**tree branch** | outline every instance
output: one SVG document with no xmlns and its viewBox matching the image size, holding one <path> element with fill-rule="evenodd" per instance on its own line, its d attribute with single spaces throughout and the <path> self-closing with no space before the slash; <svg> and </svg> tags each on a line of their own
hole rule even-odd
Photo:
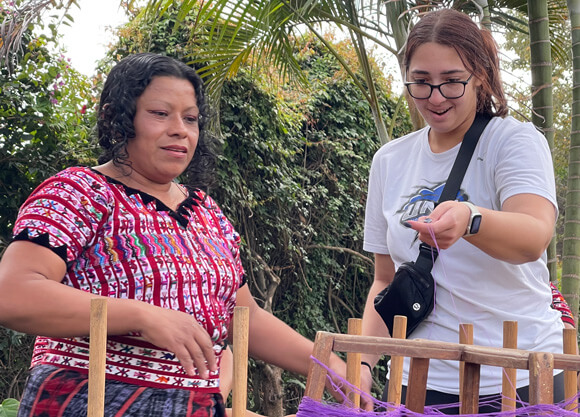
<svg viewBox="0 0 580 417">
<path fill-rule="evenodd" d="M 336 251 L 343 252 L 350 254 L 361 259 L 366 262 L 372 266 L 374 266 L 374 262 L 371 258 L 367 257 L 356 251 L 348 248 L 322 245 L 310 245 L 305 248 L 308 249 L 324 249 Z"/>
</svg>

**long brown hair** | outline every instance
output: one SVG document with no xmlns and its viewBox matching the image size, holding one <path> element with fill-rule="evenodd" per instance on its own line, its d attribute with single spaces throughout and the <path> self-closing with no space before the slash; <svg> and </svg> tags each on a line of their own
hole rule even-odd
<svg viewBox="0 0 580 417">
<path fill-rule="evenodd" d="M 491 115 L 503 117 L 507 115 L 508 110 L 500 75 L 499 62 L 496 43 L 488 29 L 480 29 L 474 21 L 464 13 L 451 9 L 440 9 L 426 14 L 413 28 L 408 36 L 405 53 L 404 66 L 408 71 L 410 61 L 416 49 L 424 43 L 432 42 L 454 48 L 468 71 L 469 71 L 482 82 L 477 95 L 477 111 Z"/>
</svg>

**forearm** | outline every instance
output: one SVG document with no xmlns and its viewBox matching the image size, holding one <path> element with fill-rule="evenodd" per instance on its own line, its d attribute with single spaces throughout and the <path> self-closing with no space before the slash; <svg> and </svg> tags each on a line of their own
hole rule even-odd
<svg viewBox="0 0 580 417">
<path fill-rule="evenodd" d="M 494 258 L 515 264 L 519 264 L 537 260 L 543 254 L 551 239 L 554 228 L 545 222 L 527 214 L 492 210 L 480 208 L 482 215 L 481 231 L 475 235 L 464 238 L 469 242 Z"/>
<path fill-rule="evenodd" d="M 30 279 L 26 279 L 8 286 L 1 286 L 0 290 L 7 301 L 2 303 L 0 310 L 0 325 L 25 333 L 54 337 L 62 337 L 85 336 L 89 334 L 90 326 L 90 301 L 97 296 L 45 278 Z M 108 299 L 108 310 L 107 321 L 109 334 L 126 334 L 140 331 L 141 318 L 147 305 L 136 300 Z"/>
<path fill-rule="evenodd" d="M 540 196 L 531 194 L 520 194 L 509 198 L 504 203 L 501 210 L 494 210 L 478 207 L 481 214 L 481 222 L 478 233 L 464 238 L 471 212 L 467 205 L 454 201 L 446 201 L 437 206 L 429 216 L 432 222 L 416 221 L 408 221 L 409 226 L 419 232 L 419 239 L 431 246 L 436 246 L 441 249 L 447 249 L 460 239 L 464 239 L 494 258 L 515 264 L 519 264 L 537 260 L 543 254 L 553 235 L 556 213 L 555 208 L 550 201 Z"/>
<path fill-rule="evenodd" d="M 282 368 L 289 371 L 303 375 L 307 375 L 310 363 L 310 358 L 313 348 L 313 342 L 302 336 L 282 321 L 260 308 L 256 308 L 251 314 L 250 320 L 249 347 L 249 353 L 251 356 Z"/>
<path fill-rule="evenodd" d="M 362 326 L 362 334 L 366 336 L 389 337 L 389 332 L 387 327 L 381 317 L 376 311 L 374 307 L 374 300 L 377 294 L 385 288 L 386 284 L 384 283 L 375 281 L 370 288 L 363 315 Z M 361 361 L 369 363 L 373 367 L 382 355 L 362 354 Z"/>
</svg>

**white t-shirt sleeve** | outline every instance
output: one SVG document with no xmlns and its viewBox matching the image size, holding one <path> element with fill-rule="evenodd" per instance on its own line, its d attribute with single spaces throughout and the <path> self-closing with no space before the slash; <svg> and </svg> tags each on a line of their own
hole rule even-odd
<svg viewBox="0 0 580 417">
<path fill-rule="evenodd" d="M 495 153 L 495 184 L 500 207 L 509 198 L 515 195 L 527 193 L 538 195 L 545 198 L 551 202 L 557 211 L 556 193 L 553 166 L 550 150 L 546 138 L 530 123 L 512 125 L 509 134 L 503 133 L 504 138 Z"/>
<path fill-rule="evenodd" d="M 370 171 L 367 198 L 365 215 L 364 236 L 363 249 L 371 253 L 388 254 L 387 235 L 388 226 L 382 208 L 384 189 L 384 183 L 385 179 L 381 160 L 384 148 L 381 148 L 374 156 Z"/>
</svg>

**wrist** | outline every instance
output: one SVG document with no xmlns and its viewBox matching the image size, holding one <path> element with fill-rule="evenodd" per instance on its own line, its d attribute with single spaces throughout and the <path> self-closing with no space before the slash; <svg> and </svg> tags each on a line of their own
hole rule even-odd
<svg viewBox="0 0 580 417">
<path fill-rule="evenodd" d="M 466 206 L 469 210 L 469 215 L 467 224 L 465 232 L 462 237 L 468 237 L 474 235 L 478 233 L 481 225 L 482 216 L 477 207 L 473 204 L 467 201 L 462 201 L 459 203 Z"/>
</svg>

